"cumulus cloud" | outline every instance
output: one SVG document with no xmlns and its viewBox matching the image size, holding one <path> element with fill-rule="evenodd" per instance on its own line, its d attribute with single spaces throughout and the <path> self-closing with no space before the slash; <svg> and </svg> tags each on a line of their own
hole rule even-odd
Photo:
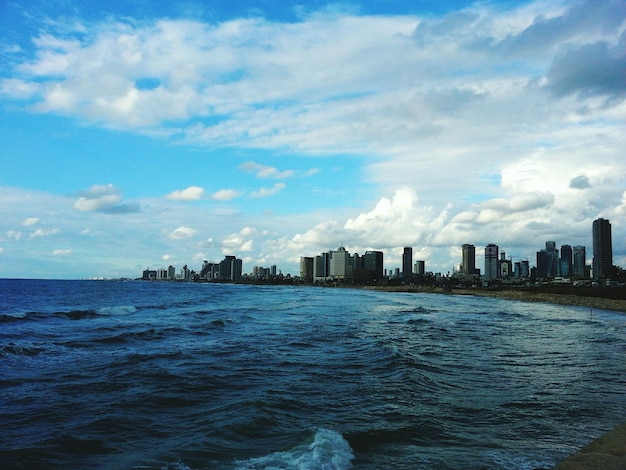
<svg viewBox="0 0 626 470">
<path fill-rule="evenodd" d="M 131 203 L 121 204 L 122 198 L 121 190 L 112 184 L 106 185 L 95 185 L 86 190 L 80 191 L 78 197 L 73 206 L 77 210 L 85 212 L 102 212 L 112 214 L 121 214 L 138 212 L 142 211 L 138 203 Z"/>
<path fill-rule="evenodd" d="M 224 238 L 221 243 L 222 245 L 222 252 L 227 255 L 239 252 L 250 252 L 253 248 L 253 236 L 258 232 L 254 228 L 246 226 L 241 231 L 229 235 Z"/>
<path fill-rule="evenodd" d="M 257 178 L 262 178 L 283 179 L 292 177 L 295 173 L 291 170 L 280 171 L 274 167 L 264 165 L 253 162 L 249 161 L 251 162 L 246 162 L 240 165 L 239 168 L 244 171 L 250 173 L 255 173 Z"/>
<path fill-rule="evenodd" d="M 170 233 L 169 238 L 176 240 L 180 240 L 190 238 L 194 236 L 198 233 L 198 230 L 183 226 L 181 226 L 176 229 Z"/>
<path fill-rule="evenodd" d="M 181 201 L 198 200 L 202 198 L 204 194 L 204 189 L 200 187 L 196 186 L 191 186 L 185 189 L 174 191 L 166 196 L 168 199 Z"/>
<path fill-rule="evenodd" d="M 548 235 L 572 244 L 589 236 L 588 222 L 600 214 L 624 214 L 623 192 L 626 179 L 624 119 L 625 28 L 622 2 L 528 2 L 496 6 L 483 1 L 449 14 L 427 16 L 368 16 L 345 12 L 304 14 L 297 22 L 275 22 L 259 17 L 209 23 L 170 19 L 140 22 L 99 22 L 74 35 L 59 31 L 36 37 L 30 54 L 0 81 L 0 92 L 38 112 L 69 116 L 88 124 L 155 135 L 164 140 L 219 149 L 263 149 L 297 158 L 304 156 L 347 156 L 352 160 L 335 164 L 347 177 L 342 181 L 359 196 L 348 200 L 356 212 L 333 215 L 291 228 L 267 241 L 258 257 L 290 259 L 344 243 L 359 249 L 419 244 L 432 257 L 440 246 L 449 254 L 461 243 L 500 242 L 525 248 Z M 83 191 L 73 205 L 78 211 L 110 213 L 141 210 L 138 204 L 124 204 L 120 189 L 107 184 Z M 238 168 L 259 178 L 286 179 L 298 172 L 247 161 Z M 193 215 L 186 211 L 166 230 L 151 221 L 155 228 L 177 240 L 193 237 L 186 227 Z M 238 247 L 260 249 L 262 234 L 242 235 L 213 237 Z M 1 229 L 9 239 L 18 240 L 23 234 L 13 230 L 28 215 L 45 213 L 31 209 Z M 170 193 L 170 199 L 187 200 L 205 196 L 195 186 Z M 229 201 L 245 193 L 225 188 L 208 196 L 214 201 Z M 248 193 L 252 197 L 270 196 L 285 188 L 283 182 Z M 375 202 L 362 203 L 367 190 Z M 267 216 L 267 226 L 280 225 Z"/>
<path fill-rule="evenodd" d="M 251 198 L 261 198 L 268 197 L 274 195 L 283 190 L 287 186 L 283 183 L 276 183 L 273 187 L 269 188 L 262 187 L 257 190 L 250 193 Z"/>
<path fill-rule="evenodd" d="M 217 191 L 211 195 L 211 199 L 218 201 L 228 201 L 239 197 L 242 193 L 238 191 L 231 189 L 224 189 Z"/>
</svg>

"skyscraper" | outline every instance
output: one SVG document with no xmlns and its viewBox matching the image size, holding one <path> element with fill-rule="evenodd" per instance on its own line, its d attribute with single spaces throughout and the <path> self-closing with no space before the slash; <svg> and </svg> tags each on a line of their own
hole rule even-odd
<svg viewBox="0 0 626 470">
<path fill-rule="evenodd" d="M 425 261 L 421 260 L 417 260 L 415 264 L 415 274 L 416 274 L 420 276 L 424 276 L 425 274 Z"/>
<path fill-rule="evenodd" d="M 611 225 L 608 219 L 599 218 L 593 221 L 592 233 L 593 247 L 593 257 L 592 264 L 593 278 L 598 279 L 607 278 L 610 274 L 613 262 L 612 257 L 612 246 Z"/>
<path fill-rule="evenodd" d="M 413 272 L 412 271 L 413 264 L 412 260 L 413 256 L 411 247 L 404 247 L 402 258 L 402 270 L 403 276 L 405 280 L 409 280 L 412 276 Z"/>
<path fill-rule="evenodd" d="M 475 264 L 475 246 L 471 244 L 462 244 L 462 262 L 460 270 L 462 274 L 471 275 L 478 274 Z"/>
<path fill-rule="evenodd" d="M 370 277 L 370 280 L 377 281 L 382 280 L 384 268 L 383 263 L 383 252 L 371 250 L 366 252 L 364 256 L 364 268 L 368 273 Z"/>
<path fill-rule="evenodd" d="M 586 248 L 583 246 L 573 246 L 573 263 L 572 274 L 573 276 L 582 278 L 586 276 Z"/>
<path fill-rule="evenodd" d="M 564 277 L 568 277 L 572 275 L 572 264 L 573 258 L 572 260 L 573 253 L 571 245 L 562 245 L 561 247 L 559 264 L 560 270 L 560 275 Z"/>
<path fill-rule="evenodd" d="M 498 246 L 494 244 L 488 244 L 485 248 L 485 278 L 488 280 L 496 279 L 498 276 Z"/>
<path fill-rule="evenodd" d="M 547 277 L 554 277 L 559 275 L 559 259 L 558 250 L 556 247 L 556 241 L 546 241 L 545 243 L 549 258 L 548 275 Z"/>
</svg>

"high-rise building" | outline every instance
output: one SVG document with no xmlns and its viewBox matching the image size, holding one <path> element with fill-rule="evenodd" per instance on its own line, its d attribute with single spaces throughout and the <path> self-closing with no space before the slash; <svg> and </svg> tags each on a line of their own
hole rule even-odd
<svg viewBox="0 0 626 470">
<path fill-rule="evenodd" d="M 494 244 L 488 244 L 485 248 L 485 278 L 488 280 L 496 279 L 498 276 L 498 246 Z"/>
<path fill-rule="evenodd" d="M 300 277 L 307 283 L 313 282 L 314 274 L 314 257 L 300 257 Z"/>
<path fill-rule="evenodd" d="M 350 255 L 344 247 L 339 247 L 336 251 L 330 251 L 329 276 L 334 279 L 352 279 L 352 268 Z"/>
<path fill-rule="evenodd" d="M 364 268 L 368 273 L 372 281 L 382 281 L 384 272 L 383 259 L 383 252 L 379 251 L 366 251 L 363 257 L 363 264 Z"/>
<path fill-rule="evenodd" d="M 511 260 L 506 260 L 506 255 L 503 251 L 500 255 L 500 259 L 498 263 L 498 277 L 505 279 L 507 279 L 513 276 L 513 265 Z"/>
<path fill-rule="evenodd" d="M 545 277 L 555 277 L 560 275 L 559 270 L 559 259 L 558 250 L 556 246 L 556 241 L 545 241 L 546 250 L 548 253 L 549 258 L 548 275 Z"/>
<path fill-rule="evenodd" d="M 476 269 L 475 260 L 475 246 L 471 244 L 462 244 L 462 263 L 460 269 L 461 274 L 472 275 L 479 274 L 479 270 Z"/>
<path fill-rule="evenodd" d="M 323 280 L 329 277 L 330 252 L 326 252 L 319 255 L 315 257 L 314 262 L 314 275 L 316 280 Z"/>
<path fill-rule="evenodd" d="M 242 274 L 242 260 L 237 258 L 232 255 L 228 255 L 220 262 L 219 267 L 219 277 L 221 280 L 240 281 Z"/>
<path fill-rule="evenodd" d="M 572 271 L 573 253 L 571 245 L 562 245 L 560 251 L 559 268 L 559 272 L 560 276 L 564 277 L 568 277 L 572 275 Z"/>
<path fill-rule="evenodd" d="M 583 246 L 573 246 L 573 257 L 572 272 L 572 276 L 582 278 L 586 277 L 586 248 Z"/>
<path fill-rule="evenodd" d="M 608 219 L 599 218 L 593 221 L 592 233 L 593 247 L 592 274 L 594 279 L 600 279 L 609 277 L 613 262 L 612 257 L 612 244 L 611 225 Z"/>
<path fill-rule="evenodd" d="M 402 274 L 405 280 L 409 280 L 412 276 L 413 272 L 412 270 L 413 264 L 412 257 L 413 259 L 412 247 L 404 247 L 403 251 L 402 260 Z"/>
<path fill-rule="evenodd" d="M 415 269 L 414 271 L 416 275 L 423 276 L 425 275 L 425 261 L 421 260 L 417 260 L 415 264 Z"/>
</svg>

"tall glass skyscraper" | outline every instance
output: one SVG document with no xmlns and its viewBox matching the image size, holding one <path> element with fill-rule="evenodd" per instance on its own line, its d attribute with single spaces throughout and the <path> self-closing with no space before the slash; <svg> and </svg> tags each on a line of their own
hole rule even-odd
<svg viewBox="0 0 626 470">
<path fill-rule="evenodd" d="M 402 259 L 402 271 L 404 279 L 410 279 L 413 274 L 412 270 L 413 266 L 413 260 L 412 262 L 413 255 L 411 247 L 404 247 Z"/>
<path fill-rule="evenodd" d="M 610 221 L 600 218 L 593 221 L 592 235 L 593 245 L 592 275 L 594 279 L 600 279 L 607 278 L 610 274 L 613 262 L 612 257 L 612 245 L 611 226 Z"/>
</svg>

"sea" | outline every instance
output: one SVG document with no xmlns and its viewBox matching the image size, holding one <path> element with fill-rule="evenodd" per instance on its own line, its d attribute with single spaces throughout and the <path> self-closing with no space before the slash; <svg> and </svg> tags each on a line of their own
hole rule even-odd
<svg viewBox="0 0 626 470">
<path fill-rule="evenodd" d="M 0 280 L 0 466 L 4 469 L 432 469 L 534 469 L 550 467 L 626 419 L 626 315 L 612 311 L 490 298 L 422 293 L 395 293 L 365 289 L 135 281 Z"/>
</svg>

